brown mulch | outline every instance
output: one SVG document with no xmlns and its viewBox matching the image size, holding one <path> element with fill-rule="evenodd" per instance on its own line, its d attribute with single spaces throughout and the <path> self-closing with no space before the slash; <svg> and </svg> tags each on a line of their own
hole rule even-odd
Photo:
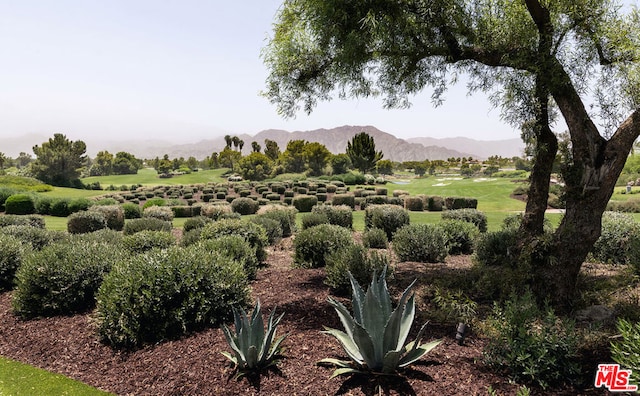
<svg viewBox="0 0 640 396">
<path fill-rule="evenodd" d="M 132 352 L 115 351 L 98 340 L 91 313 L 26 321 L 16 318 L 11 312 L 11 292 L 0 294 L 0 355 L 68 376 L 119 395 L 376 395 L 374 381 L 365 377 L 341 377 L 330 379 L 333 368 L 317 366 L 316 362 L 325 357 L 346 357 L 335 339 L 320 332 L 324 326 L 341 328 L 337 315 L 326 301 L 330 290 L 323 284 L 324 269 L 291 269 L 291 239 L 285 239 L 281 244 L 271 249 L 266 268 L 260 270 L 252 286 L 252 297 L 260 299 L 265 314 L 277 307 L 277 311 L 286 313 L 278 329 L 279 334 L 289 333 L 285 343 L 285 358 L 275 369 L 260 376 L 236 380 L 226 358 L 218 352 L 228 350 L 221 329 L 215 328 L 194 334 L 179 340 L 165 342 Z M 454 341 L 455 330 L 450 326 L 429 325 L 425 341 L 442 338 L 443 343 L 401 376 L 380 379 L 385 395 L 487 395 L 490 388 L 500 395 L 514 395 L 519 386 L 510 383 L 502 374 L 491 372 L 480 363 L 484 340 L 471 334 L 462 347 Z M 567 395 L 604 393 L 593 390 L 562 389 L 551 392 L 536 392 L 542 394 Z M 442 266 L 451 268 L 469 266 L 469 258 L 453 258 Z M 402 272 L 411 275 L 416 271 L 416 264 L 401 264 L 396 271 L 397 279 L 402 279 Z"/>
</svg>

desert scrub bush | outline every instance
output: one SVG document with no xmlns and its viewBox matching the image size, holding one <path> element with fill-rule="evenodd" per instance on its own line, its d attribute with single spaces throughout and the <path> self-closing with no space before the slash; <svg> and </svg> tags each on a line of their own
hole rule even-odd
<svg viewBox="0 0 640 396">
<path fill-rule="evenodd" d="M 324 267 L 326 263 L 325 256 L 331 253 L 346 245 L 352 241 L 352 233 L 343 227 L 327 224 L 321 224 L 302 231 L 297 234 L 294 240 L 294 262 L 297 266 L 309 268 L 313 268 Z"/>
<path fill-rule="evenodd" d="M 487 219 L 486 215 L 482 212 L 475 209 L 458 209 L 454 210 L 448 210 L 443 212 L 441 216 L 443 220 L 459 220 L 466 221 L 473 224 L 483 233 L 487 231 Z"/>
<path fill-rule="evenodd" d="M 267 237 L 264 228 L 254 223 L 237 219 L 222 219 L 206 225 L 202 229 L 200 235 L 200 240 L 215 239 L 227 235 L 238 235 L 245 239 L 252 247 L 259 262 L 263 262 L 266 258 L 267 254 L 264 247 L 267 243 Z"/>
<path fill-rule="evenodd" d="M 103 214 L 106 220 L 107 228 L 118 231 L 120 231 L 123 229 L 125 222 L 125 215 L 123 207 L 119 205 L 100 205 L 91 207 L 90 211 L 98 212 Z"/>
<path fill-rule="evenodd" d="M 465 221 L 459 220 L 446 220 L 437 224 L 441 227 L 445 234 L 448 248 L 448 253 L 452 255 L 467 254 L 472 254 L 476 239 L 480 233 L 478 229 L 475 225 Z"/>
<path fill-rule="evenodd" d="M 160 219 L 151 217 L 146 217 L 148 218 L 132 219 L 127 221 L 123 229 L 123 233 L 126 235 L 130 235 L 144 230 L 159 231 L 170 232 L 172 228 L 172 223 L 169 221 L 164 221 Z"/>
<path fill-rule="evenodd" d="M 312 208 L 312 213 L 321 213 L 326 215 L 328 220 L 329 224 L 338 225 L 352 230 L 353 224 L 353 211 L 351 207 L 346 205 L 317 205 Z"/>
<path fill-rule="evenodd" d="M 267 217 L 259 216 L 254 216 L 250 221 L 264 228 L 267 238 L 267 243 L 270 245 L 274 245 L 282 239 L 283 235 L 282 228 L 279 221 Z"/>
<path fill-rule="evenodd" d="M 45 222 L 44 217 L 39 215 L 33 214 L 31 215 L 6 215 L 0 216 L 0 228 L 13 225 L 17 225 L 30 226 L 40 228 L 45 228 Z"/>
<path fill-rule="evenodd" d="M 388 249 L 388 242 L 386 234 L 384 230 L 377 228 L 373 228 L 366 231 L 362 234 L 362 242 L 364 246 L 368 248 L 379 249 Z"/>
<path fill-rule="evenodd" d="M 426 198 L 427 205 L 427 209 L 430 211 L 443 211 L 445 203 L 444 202 L 444 198 L 443 198 L 439 196 L 430 196 Z"/>
<path fill-rule="evenodd" d="M 23 215 L 32 214 L 36 213 L 35 208 L 35 204 L 32 195 L 28 194 L 15 194 L 8 197 L 4 203 L 5 209 L 5 213 L 8 214 Z"/>
<path fill-rule="evenodd" d="M 477 209 L 477 199 L 473 198 L 461 197 L 445 197 L 445 205 L 448 210 L 471 209 Z"/>
<path fill-rule="evenodd" d="M 591 250 L 591 254 L 595 260 L 606 263 L 619 264 L 631 264 L 635 266 L 636 270 L 640 272 L 640 223 L 636 222 L 632 216 L 628 214 L 613 212 L 605 212 L 602 218 L 602 225 L 601 234 Z"/>
<path fill-rule="evenodd" d="M 326 214 L 322 213 L 304 213 L 301 217 L 301 225 L 302 231 L 312 227 L 322 224 L 329 224 L 329 220 Z"/>
<path fill-rule="evenodd" d="M 189 332 L 200 330 L 223 322 L 230 317 L 232 306 L 245 306 L 249 297 L 248 281 L 241 264 L 220 253 L 196 246 L 185 248 L 176 247 L 165 250 L 152 250 L 142 255 L 135 255 L 117 263 L 104 280 L 97 294 L 97 307 L 98 331 L 100 338 L 114 347 L 123 348 L 134 348 L 146 344 L 177 338 Z"/>
<path fill-rule="evenodd" d="M 67 231 L 72 234 L 76 234 L 93 232 L 102 229 L 107 228 L 107 222 L 103 213 L 96 211 L 83 211 L 74 213 L 68 217 L 67 224 Z"/>
<path fill-rule="evenodd" d="M 111 268 L 114 263 L 124 257 L 123 251 L 107 244 L 79 241 L 70 242 L 64 241 L 46 246 L 42 250 L 26 256 L 16 273 L 16 285 L 12 302 L 13 310 L 19 317 L 28 318 L 43 316 L 63 315 L 85 311 L 94 307 L 95 301 L 95 294 L 102 281 L 104 276 Z"/>
<path fill-rule="evenodd" d="M 279 222 L 282 229 L 282 237 L 290 237 L 296 230 L 296 215 L 298 212 L 297 208 L 278 205 L 265 205 L 259 209 L 256 217 L 263 217 L 275 220 Z"/>
<path fill-rule="evenodd" d="M 317 197 L 313 195 L 299 194 L 293 198 L 292 204 L 298 211 L 302 213 L 311 212 L 313 206 L 317 205 L 318 201 Z"/>
<path fill-rule="evenodd" d="M 401 207 L 394 205 L 367 205 L 364 216 L 365 226 L 365 231 L 374 228 L 381 229 L 385 231 L 388 240 L 391 240 L 394 233 L 401 227 L 409 224 L 410 220 L 408 211 Z"/>
<path fill-rule="evenodd" d="M 248 215 L 255 214 L 259 208 L 259 203 L 250 198 L 240 197 L 234 199 L 231 203 L 231 207 L 233 211 L 242 215 Z M 278 199 L 280 196 L 276 194 Z"/>
<path fill-rule="evenodd" d="M 188 232 L 194 229 L 203 227 L 207 224 L 213 222 L 214 220 L 208 217 L 202 216 L 197 216 L 186 219 L 183 225 L 183 230 L 184 232 Z"/>
<path fill-rule="evenodd" d="M 141 207 L 137 204 L 129 203 L 125 203 L 121 205 L 123 210 L 125 220 L 126 219 L 130 219 L 141 218 L 142 216 L 142 211 Z"/>
<path fill-rule="evenodd" d="M 209 251 L 215 251 L 227 256 L 232 259 L 242 264 L 242 266 L 249 280 L 255 280 L 259 263 L 259 262 L 254 249 L 249 242 L 239 235 L 224 235 L 214 239 L 202 240 L 198 244 Z"/>
<path fill-rule="evenodd" d="M 221 218 L 225 215 L 232 213 L 233 211 L 232 207 L 227 202 L 222 204 L 206 204 L 201 206 L 200 215 L 207 217 L 214 220 L 217 220 Z"/>
<path fill-rule="evenodd" d="M 431 224 L 410 224 L 401 228 L 394 234 L 392 242 L 392 247 L 397 256 L 400 261 L 413 261 L 427 263 L 434 263 L 443 262 L 448 253 L 447 239 L 444 230 L 437 225 Z"/>
<path fill-rule="evenodd" d="M 336 293 L 343 294 L 347 293 L 351 287 L 349 272 L 354 277 L 359 284 L 367 284 L 371 282 L 374 273 L 381 273 L 382 270 L 389 265 L 389 260 L 387 256 L 375 251 L 370 251 L 362 245 L 352 242 L 325 256 L 326 266 L 326 276 L 325 283 L 333 289 Z"/>
<path fill-rule="evenodd" d="M 498 231 L 481 234 L 477 239 L 474 249 L 473 261 L 480 266 L 495 267 L 513 267 L 517 261 L 517 257 L 514 253 L 518 238 L 518 229 L 509 227 Z"/>
<path fill-rule="evenodd" d="M 623 319 L 617 321 L 616 328 L 621 338 L 611 343 L 611 355 L 613 360 L 624 368 L 632 371 L 630 377 L 632 384 L 640 384 L 640 323 L 633 323 Z"/>
<path fill-rule="evenodd" d="M 332 205 L 345 205 L 351 208 L 351 209 L 355 208 L 355 196 L 352 194 L 334 194 L 331 201 Z"/>
<path fill-rule="evenodd" d="M 482 325 L 482 330 L 489 340 L 483 351 L 484 363 L 493 368 L 506 371 L 513 381 L 534 384 L 543 388 L 574 381 L 579 373 L 579 365 L 577 359 L 579 341 L 573 322 L 559 317 L 548 307 L 539 309 L 531 292 L 528 291 L 521 296 L 514 295 L 501 306 L 495 302 L 492 313 Z"/>
<path fill-rule="evenodd" d="M 124 236 L 122 239 L 122 244 L 124 248 L 133 253 L 143 253 L 154 248 L 165 249 L 176 245 L 176 238 L 170 233 L 159 231 L 154 231 L 144 230 L 133 234 Z"/>
<path fill-rule="evenodd" d="M 424 201 L 421 197 L 413 196 L 405 196 L 403 197 L 404 201 L 404 208 L 410 211 L 424 211 Z"/>
<path fill-rule="evenodd" d="M 60 241 L 81 242 L 102 243 L 117 246 L 121 245 L 123 237 L 123 233 L 106 228 L 95 232 L 80 234 L 67 234 L 66 238 L 61 239 Z"/>
<path fill-rule="evenodd" d="M 0 291 L 9 290 L 13 287 L 15 274 L 23 259 L 27 251 L 25 245 L 18 239 L 10 235 L 0 234 Z"/>
<path fill-rule="evenodd" d="M 39 250 L 62 237 L 62 234 L 56 232 L 47 230 L 42 228 L 25 225 L 13 225 L 0 228 L 0 234 L 11 235 L 25 243 L 29 244 L 34 250 Z"/>
<path fill-rule="evenodd" d="M 142 216 L 144 218 L 154 218 L 165 221 L 172 222 L 173 218 L 174 218 L 174 214 L 170 207 L 164 206 L 151 206 L 144 209 Z"/>
<path fill-rule="evenodd" d="M 146 201 L 143 205 L 143 210 L 153 206 L 165 206 L 166 202 L 164 198 L 156 197 L 155 198 L 151 198 Z"/>
</svg>

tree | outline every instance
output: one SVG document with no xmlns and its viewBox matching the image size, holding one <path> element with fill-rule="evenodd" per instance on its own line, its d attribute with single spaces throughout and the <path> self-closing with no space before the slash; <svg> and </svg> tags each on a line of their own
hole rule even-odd
<svg viewBox="0 0 640 396">
<path fill-rule="evenodd" d="M 7 156 L 2 152 L 0 152 L 0 170 L 4 169 L 4 166 L 7 160 Z"/>
<path fill-rule="evenodd" d="M 471 92 L 483 90 L 491 94 L 494 103 L 500 107 L 505 120 L 521 128 L 524 140 L 534 148 L 530 190 L 517 248 L 522 252 L 520 263 L 529 259 L 526 281 L 539 298 L 548 297 L 560 307 L 569 309 L 576 291 L 577 277 L 583 261 L 601 232 L 601 218 L 627 156 L 640 132 L 640 17 L 636 9 L 626 15 L 615 0 L 579 0 L 463 1 L 459 0 L 350 2 L 303 0 L 286 0 L 278 13 L 273 36 L 264 52 L 264 59 L 270 70 L 265 95 L 284 115 L 293 116 L 300 107 L 310 113 L 318 99 L 329 99 L 336 88 L 340 97 L 384 96 L 385 107 L 408 107 L 410 96 L 431 87 L 435 104 L 440 103 L 450 81 L 463 73 L 467 75 Z M 566 213 L 550 241 L 545 242 L 543 224 L 553 163 L 558 149 L 558 139 L 552 128 L 557 117 L 561 115 L 569 129 L 570 146 L 563 159 L 563 176 L 566 186 Z M 585 102 L 590 102 L 599 114 L 597 118 L 588 112 Z"/>
<path fill-rule="evenodd" d="M 242 158 L 238 162 L 238 171 L 244 179 L 258 181 L 263 180 L 270 176 L 274 162 L 268 157 L 266 155 L 259 152 L 252 152 L 252 153 Z"/>
<path fill-rule="evenodd" d="M 393 173 L 393 162 L 389 160 L 379 160 L 377 164 L 377 170 L 379 174 L 386 175 L 392 175 Z"/>
<path fill-rule="evenodd" d="M 370 170 L 375 168 L 376 164 L 383 156 L 381 151 L 375 152 L 375 143 L 373 137 L 364 132 L 361 132 L 353 137 L 347 144 L 346 153 L 349 157 L 354 167 L 364 173 L 366 173 Z"/>
<path fill-rule="evenodd" d="M 232 142 L 235 150 L 237 150 L 240 143 L 240 141 L 239 137 L 235 136 L 234 135 L 231 139 Z"/>
<path fill-rule="evenodd" d="M 119 175 L 132 174 L 137 174 L 138 170 L 142 168 L 143 164 L 142 160 L 138 159 L 132 154 L 123 151 L 116 153 L 113 162 L 113 174 Z"/>
<path fill-rule="evenodd" d="M 239 139 L 238 142 L 239 152 L 242 152 L 242 150 L 244 146 L 244 141 L 241 139 Z"/>
<path fill-rule="evenodd" d="M 191 156 L 187 159 L 186 164 L 190 170 L 195 171 L 198 169 L 198 160 L 193 156 Z"/>
<path fill-rule="evenodd" d="M 312 142 L 306 144 L 304 148 L 304 156 L 310 172 L 310 176 L 318 176 L 323 174 L 324 169 L 327 165 L 328 161 L 331 156 L 331 152 L 322 144 L 318 142 Z"/>
<path fill-rule="evenodd" d="M 24 152 L 20 152 L 19 155 L 16 160 L 17 166 L 19 168 L 23 168 L 27 166 L 32 160 L 32 156 L 29 154 Z"/>
<path fill-rule="evenodd" d="M 218 161 L 221 166 L 229 168 L 233 170 L 235 165 L 240 159 L 242 157 L 240 152 L 233 150 L 229 148 L 225 148 L 220 153 L 218 157 Z"/>
<path fill-rule="evenodd" d="M 86 158 L 85 154 L 86 150 L 86 144 L 82 141 L 72 141 L 68 139 L 62 134 L 54 134 L 54 137 L 45 142 L 40 146 L 37 145 L 33 147 L 33 151 L 37 158 L 32 164 L 31 171 L 36 178 L 44 182 L 57 186 L 77 186 L 79 184 L 79 177 Z"/>
<path fill-rule="evenodd" d="M 173 163 L 169 158 L 168 154 L 164 154 L 163 158 L 161 159 L 156 158 L 154 162 L 154 168 L 157 172 L 158 174 L 163 175 L 169 175 L 173 168 Z"/>
<path fill-rule="evenodd" d="M 225 135 L 224 137 L 225 143 L 225 147 L 229 149 L 231 148 L 232 143 L 232 139 L 230 135 Z"/>
<path fill-rule="evenodd" d="M 338 154 L 332 156 L 330 161 L 331 161 L 332 170 L 333 174 L 342 174 L 347 173 L 352 166 L 351 160 L 347 154 L 342 153 Z"/>
<path fill-rule="evenodd" d="M 212 153 L 208 158 L 208 167 L 212 169 L 217 169 L 219 166 L 219 160 L 218 156 L 219 156 L 217 152 L 212 152 Z"/>
<path fill-rule="evenodd" d="M 282 162 L 287 172 L 298 173 L 302 173 L 305 169 L 306 162 L 305 151 L 305 147 L 307 143 L 305 140 L 292 140 L 287 143 L 286 150 L 282 154 Z"/>
<path fill-rule="evenodd" d="M 114 159 L 114 155 L 105 150 L 98 152 L 89 170 L 90 176 L 102 176 L 111 175 L 113 170 L 113 163 Z"/>
<path fill-rule="evenodd" d="M 253 153 L 254 152 L 260 152 L 261 150 L 261 148 L 260 144 L 255 141 L 252 141 L 251 144 Z"/>
<path fill-rule="evenodd" d="M 264 144 L 265 142 L 265 148 L 264 152 L 272 161 L 276 161 L 280 155 L 281 154 L 277 142 L 273 141 L 274 140 L 265 139 Z"/>
</svg>

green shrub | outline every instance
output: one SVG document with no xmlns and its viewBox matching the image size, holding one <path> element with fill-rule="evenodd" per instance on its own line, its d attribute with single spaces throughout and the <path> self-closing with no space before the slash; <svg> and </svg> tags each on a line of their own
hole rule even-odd
<svg viewBox="0 0 640 396">
<path fill-rule="evenodd" d="M 0 291 L 9 290 L 13 287 L 15 274 L 21 263 L 27 251 L 24 244 L 18 239 L 10 235 L 0 234 Z"/>
<path fill-rule="evenodd" d="M 632 371 L 630 377 L 631 383 L 636 384 L 640 384 L 640 352 L 640 323 L 632 323 L 621 318 L 617 323 L 617 331 L 623 337 L 611 343 L 611 353 L 612 359 L 624 368 Z"/>
<path fill-rule="evenodd" d="M 424 201 L 421 197 L 413 196 L 405 196 L 404 199 L 404 208 L 410 211 L 424 211 Z"/>
<path fill-rule="evenodd" d="M 301 222 L 302 230 L 305 230 L 312 227 L 322 224 L 329 224 L 329 221 L 327 215 L 323 213 L 304 213 L 301 218 Z"/>
<path fill-rule="evenodd" d="M 35 214 L 35 207 L 34 200 L 32 196 L 28 194 L 15 194 L 8 197 L 4 203 L 5 209 L 5 214 L 13 214 L 20 215 Z"/>
<path fill-rule="evenodd" d="M 197 216 L 190 218 L 185 221 L 183 227 L 183 232 L 186 232 L 185 233 L 197 228 L 201 228 L 205 226 L 205 225 L 214 221 L 211 218 L 203 216 Z"/>
<path fill-rule="evenodd" d="M 343 294 L 348 292 L 351 288 L 349 273 L 357 280 L 359 284 L 365 284 L 370 283 L 375 272 L 380 273 L 389 263 L 388 257 L 375 251 L 369 251 L 364 246 L 352 242 L 327 255 L 325 259 L 326 261 L 326 276 L 325 283 L 338 293 Z"/>
<path fill-rule="evenodd" d="M 130 219 L 141 218 L 142 216 L 142 211 L 141 207 L 137 204 L 129 203 L 123 203 L 122 206 L 124 214 L 124 218 L 126 219 Z"/>
<path fill-rule="evenodd" d="M 159 231 L 170 232 L 172 228 L 172 223 L 168 221 L 161 220 L 157 218 L 147 217 L 148 218 L 132 219 L 126 222 L 122 232 L 126 235 L 130 235 L 144 230 Z"/>
<path fill-rule="evenodd" d="M 452 255 L 465 254 L 472 254 L 476 238 L 479 236 L 479 229 L 473 224 L 460 220 L 447 220 L 441 222 L 438 224 L 444 232 L 446 237 L 448 249 L 448 253 Z"/>
<path fill-rule="evenodd" d="M 632 216 L 628 214 L 613 212 L 605 212 L 602 218 L 602 224 L 601 235 L 592 248 L 591 254 L 596 261 L 615 264 L 632 264 L 640 271 L 640 223 L 636 222 Z"/>
<path fill-rule="evenodd" d="M 487 231 L 487 219 L 486 215 L 482 212 L 475 209 L 459 209 L 455 210 L 449 210 L 442 213 L 442 220 L 460 220 L 469 222 L 473 224 L 483 233 Z"/>
<path fill-rule="evenodd" d="M 388 243 L 387 236 L 384 230 L 377 228 L 372 228 L 362 233 L 362 242 L 364 246 L 368 248 L 379 249 L 388 249 Z"/>
<path fill-rule="evenodd" d="M 632 199 L 625 201 L 610 201 L 607 205 L 607 211 L 617 212 L 634 213 L 640 213 L 640 199 Z"/>
<path fill-rule="evenodd" d="M 551 308 L 539 309 L 531 293 L 528 292 L 519 297 L 513 296 L 501 307 L 496 302 L 490 317 L 485 321 L 484 331 L 490 340 L 483 351 L 484 363 L 495 369 L 505 370 L 513 381 L 531 383 L 544 388 L 575 380 L 579 372 L 579 365 L 577 359 L 578 339 L 573 322 L 559 318 Z"/>
<path fill-rule="evenodd" d="M 304 230 L 297 234 L 294 240 L 294 251 L 295 249 L 294 261 L 298 266 L 311 268 L 324 267 L 326 254 L 327 255 L 351 242 L 353 238 L 351 232 L 343 227 L 327 224 L 322 224 Z"/>
<path fill-rule="evenodd" d="M 352 230 L 353 224 L 353 212 L 351 207 L 346 205 L 318 205 L 312 208 L 312 213 L 320 213 L 325 214 L 328 220 L 329 224 L 338 225 Z"/>
<path fill-rule="evenodd" d="M 14 225 L 20 225 L 36 227 L 41 228 L 45 228 L 45 222 L 43 217 L 39 215 L 4 215 L 0 217 L 0 227 L 4 227 Z"/>
<path fill-rule="evenodd" d="M 427 207 L 429 211 L 442 211 L 444 207 L 444 200 L 442 197 L 436 196 L 432 196 L 427 198 Z"/>
<path fill-rule="evenodd" d="M 393 249 L 400 261 L 413 261 L 427 263 L 434 263 L 443 262 L 448 253 L 447 240 L 443 229 L 437 225 L 431 224 L 410 224 L 402 227 L 394 234 L 392 244 Z"/>
<path fill-rule="evenodd" d="M 333 195 L 331 203 L 335 206 L 341 205 L 345 205 L 350 207 L 352 209 L 356 208 L 355 207 L 355 196 L 352 194 L 337 194 Z"/>
<path fill-rule="evenodd" d="M 69 213 L 75 213 L 81 211 L 85 211 L 89 209 L 90 206 L 91 208 L 92 203 L 89 199 L 85 198 L 74 198 L 69 201 L 68 206 Z"/>
<path fill-rule="evenodd" d="M 201 240 L 215 239 L 227 235 L 237 235 L 243 237 L 252 247 L 259 262 L 263 262 L 266 258 L 266 252 L 264 248 L 268 241 L 264 228 L 254 223 L 237 219 L 222 219 L 215 222 L 205 225 L 202 229 L 200 236 Z"/>
<path fill-rule="evenodd" d="M 96 211 L 83 211 L 74 213 L 68 217 L 67 224 L 67 230 L 69 233 L 76 234 L 93 232 L 102 229 L 107 228 L 107 222 L 103 213 Z"/>
<path fill-rule="evenodd" d="M 469 209 L 477 209 L 477 199 L 473 198 L 461 197 L 445 197 L 445 205 L 448 210 Z"/>
<path fill-rule="evenodd" d="M 100 243 L 109 244 L 113 246 L 118 246 L 122 244 L 123 234 L 120 232 L 106 228 L 95 232 L 80 234 L 66 234 L 66 238 L 59 239 L 60 241 L 77 242 Z"/>
<path fill-rule="evenodd" d="M 97 294 L 98 333 L 103 340 L 116 347 L 136 347 L 146 344 L 177 338 L 187 333 L 222 323 L 230 317 L 232 306 L 246 306 L 249 295 L 247 278 L 241 264 L 217 252 L 210 251 L 202 247 L 192 246 L 188 248 L 175 247 L 167 250 L 153 250 L 143 255 L 137 255 L 117 264 L 106 277 Z"/>
<path fill-rule="evenodd" d="M 198 227 L 200 228 L 194 228 L 190 230 L 183 233 L 179 244 L 180 246 L 185 247 L 195 244 L 200 241 L 200 236 L 203 227 Z"/>
<path fill-rule="evenodd" d="M 159 231 L 154 231 L 144 230 L 133 234 L 124 236 L 122 240 L 122 245 L 129 251 L 135 253 L 143 253 L 154 248 L 166 249 L 175 245 L 176 245 L 176 238 L 170 233 Z"/>
<path fill-rule="evenodd" d="M 13 188 L 0 186 L 0 211 L 4 211 L 4 204 L 7 198 L 13 195 L 18 193 L 18 191 L 14 189 Z"/>
<path fill-rule="evenodd" d="M 318 202 L 317 196 L 301 194 L 294 197 L 292 203 L 295 208 L 300 212 L 304 213 L 307 212 L 311 212 L 312 209 Z"/>
<path fill-rule="evenodd" d="M 250 198 L 239 197 L 234 199 L 231 203 L 231 207 L 233 211 L 242 215 L 249 215 L 254 214 L 259 210 L 259 205 L 257 202 Z M 278 199 L 280 197 L 278 194 Z"/>
<path fill-rule="evenodd" d="M 51 214 L 51 206 L 54 200 L 54 199 L 48 196 L 45 196 L 41 194 L 42 195 L 38 195 L 35 201 L 35 210 L 37 214 L 43 215 L 47 215 Z"/>
<path fill-rule="evenodd" d="M 153 206 L 163 206 L 167 205 L 165 199 L 158 197 L 154 198 L 151 198 L 146 201 L 143 206 L 143 210 Z"/>
<path fill-rule="evenodd" d="M 161 220 L 170 222 L 173 220 L 174 216 L 173 212 L 170 207 L 164 206 L 151 206 L 144 209 L 142 216 L 144 218 L 155 218 Z"/>
<path fill-rule="evenodd" d="M 385 195 L 367 195 L 366 198 L 365 203 L 366 201 L 367 206 L 372 205 L 380 205 L 389 204 L 389 199 L 390 198 Z"/>
<path fill-rule="evenodd" d="M 222 204 L 208 204 L 201 206 L 200 215 L 216 220 L 220 219 L 224 215 L 229 214 L 233 212 L 231 205 L 226 203 Z"/>
<path fill-rule="evenodd" d="M 496 267 L 503 267 L 507 268 L 516 266 L 517 258 L 513 253 L 515 249 L 518 238 L 518 232 L 517 228 L 507 228 L 499 231 L 481 234 L 476 241 L 473 260 L 481 266 Z"/>
<path fill-rule="evenodd" d="M 24 225 L 13 225 L 0 228 L 0 234 L 9 235 L 13 236 L 25 243 L 29 244 L 34 250 L 39 250 L 53 242 L 59 234 L 58 233 L 41 228 Z"/>
<path fill-rule="evenodd" d="M 109 244 L 79 241 L 55 243 L 45 247 L 41 250 L 26 257 L 16 273 L 16 286 L 12 301 L 14 313 L 25 318 L 31 318 L 39 316 L 63 315 L 84 311 L 93 307 L 95 303 L 95 294 L 99 287 L 105 274 L 109 271 L 114 263 L 123 257 L 122 252 Z"/>
<path fill-rule="evenodd" d="M 278 221 L 282 230 L 282 237 L 290 237 L 296 230 L 296 214 L 299 212 L 293 207 L 289 207 L 278 205 L 266 205 L 260 209 L 256 217 L 262 217 L 272 219 Z"/>
<path fill-rule="evenodd" d="M 224 235 L 214 239 L 200 240 L 199 245 L 210 251 L 216 251 L 242 264 L 242 266 L 249 280 L 255 280 L 259 263 L 259 262 L 254 249 L 248 241 L 242 235 Z"/>
<path fill-rule="evenodd" d="M 123 207 L 119 205 L 101 205 L 99 206 L 95 206 L 90 209 L 90 211 L 98 212 L 103 214 L 106 220 L 107 227 L 113 230 L 120 231 L 123 229 L 125 222 L 125 215 Z"/>
<path fill-rule="evenodd" d="M 176 218 L 189 218 L 193 216 L 193 211 L 191 206 L 185 205 L 179 205 L 177 206 L 171 206 L 170 208 L 173 213 L 175 219 Z"/>
<path fill-rule="evenodd" d="M 408 211 L 395 205 L 367 205 L 364 218 L 365 224 L 365 231 L 374 228 L 381 229 L 385 231 L 388 240 L 391 240 L 394 233 L 403 226 L 409 224 L 410 220 Z"/>
<path fill-rule="evenodd" d="M 257 216 L 249 220 L 252 222 L 264 228 L 267 236 L 267 240 L 269 245 L 274 245 L 282 239 L 283 235 L 282 228 L 279 221 L 265 217 L 261 216 Z"/>
<path fill-rule="evenodd" d="M 119 203 L 117 200 L 111 197 L 105 197 L 107 198 L 102 198 L 93 202 L 94 207 L 96 205 L 100 206 L 101 205 L 118 205 Z"/>
<path fill-rule="evenodd" d="M 55 198 L 51 203 L 50 209 L 49 211 L 52 216 L 61 217 L 66 217 L 70 215 L 71 211 L 69 210 L 69 206 L 70 200 L 67 198 Z"/>
</svg>

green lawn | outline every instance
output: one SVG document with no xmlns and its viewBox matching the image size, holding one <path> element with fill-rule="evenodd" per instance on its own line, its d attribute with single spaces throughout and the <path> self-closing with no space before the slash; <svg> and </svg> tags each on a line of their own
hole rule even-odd
<svg viewBox="0 0 640 396">
<path fill-rule="evenodd" d="M 56 374 L 21 363 L 0 357 L 0 395 L 15 396 L 48 395 L 89 396 L 113 395 L 110 393 L 104 392 L 80 382 L 73 380 L 62 375 Z"/>
<path fill-rule="evenodd" d="M 167 185 L 194 184 L 212 182 L 221 182 L 225 179 L 221 175 L 227 171 L 227 168 L 200 171 L 189 174 L 175 176 L 171 178 L 159 178 L 157 172 L 151 168 L 144 168 L 139 170 L 137 174 L 133 175 L 122 175 L 100 176 L 89 177 L 81 179 L 83 183 L 88 184 L 98 182 L 101 184 L 102 188 L 106 188 L 111 185 L 118 187 L 124 185 L 141 184 L 146 186 Z"/>
</svg>

